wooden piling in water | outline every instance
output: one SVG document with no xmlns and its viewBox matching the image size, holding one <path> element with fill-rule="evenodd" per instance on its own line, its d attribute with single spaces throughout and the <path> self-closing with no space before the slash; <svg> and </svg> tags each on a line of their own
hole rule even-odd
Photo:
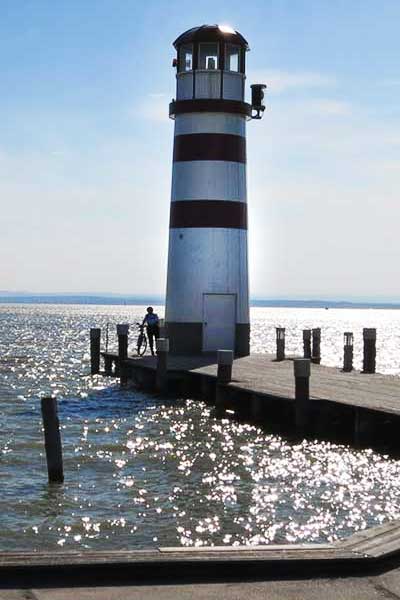
<svg viewBox="0 0 400 600">
<path fill-rule="evenodd" d="M 310 329 L 306 329 L 304 330 L 303 331 L 303 357 L 306 359 L 311 359 L 311 331 Z"/>
<path fill-rule="evenodd" d="M 376 328 L 363 328 L 363 373 L 376 373 Z"/>
<path fill-rule="evenodd" d="M 100 355 L 101 333 L 101 328 L 90 328 L 90 349 L 91 371 L 92 375 L 100 373 Z"/>
<path fill-rule="evenodd" d="M 344 347 L 343 370 L 345 372 L 351 372 L 353 369 L 353 341 L 354 337 L 352 332 L 344 332 Z"/>
<path fill-rule="evenodd" d="M 57 400 L 53 397 L 45 397 L 41 399 L 41 408 L 44 430 L 45 448 L 49 483 L 63 483 L 64 479 L 63 469 L 62 448 L 60 430 L 57 407 Z"/>
<path fill-rule="evenodd" d="M 295 390 L 295 420 L 296 428 L 299 433 L 305 433 L 308 428 L 310 417 L 310 397 L 309 390 L 310 368 L 310 359 L 295 359 L 294 362 Z"/>
<path fill-rule="evenodd" d="M 285 360 L 285 328 L 280 327 L 276 327 L 276 359 L 277 361 L 281 361 Z"/>
<path fill-rule="evenodd" d="M 321 360 L 320 341 L 321 343 L 321 329 L 319 328 L 316 328 L 312 329 L 312 352 L 311 359 L 312 363 L 316 364 L 320 364 Z"/>
<path fill-rule="evenodd" d="M 156 390 L 161 393 L 168 393 L 168 374 L 167 376 L 168 366 L 169 340 L 168 338 L 157 338 L 156 341 L 157 361 L 156 374 Z"/>
</svg>

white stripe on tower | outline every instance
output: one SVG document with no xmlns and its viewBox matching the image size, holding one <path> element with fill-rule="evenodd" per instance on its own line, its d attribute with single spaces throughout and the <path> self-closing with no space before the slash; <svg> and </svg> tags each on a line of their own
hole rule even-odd
<svg viewBox="0 0 400 600">
<path fill-rule="evenodd" d="M 186 162 L 175 162 L 173 166 L 171 201 L 184 200 L 224 200 L 246 202 L 246 165 L 241 163 L 220 161 L 190 161 Z"/>
</svg>

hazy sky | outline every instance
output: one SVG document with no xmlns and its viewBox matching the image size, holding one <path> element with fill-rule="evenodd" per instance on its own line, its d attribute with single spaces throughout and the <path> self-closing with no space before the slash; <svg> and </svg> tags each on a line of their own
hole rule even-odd
<svg viewBox="0 0 400 600">
<path fill-rule="evenodd" d="M 267 82 L 267 110 L 263 120 L 248 123 L 248 182 L 251 292 L 253 297 L 400 298 L 400 105 L 399 43 L 400 2 L 396 0 L 279 0 L 182 2 L 170 0 L 0 0 L 0 290 L 145 293 L 164 294 L 165 288 L 173 131 L 173 122 L 168 119 L 168 103 L 175 94 L 172 41 L 184 30 L 205 23 L 225 23 L 237 29 L 248 39 L 251 50 L 247 59 L 248 83 Z"/>
</svg>

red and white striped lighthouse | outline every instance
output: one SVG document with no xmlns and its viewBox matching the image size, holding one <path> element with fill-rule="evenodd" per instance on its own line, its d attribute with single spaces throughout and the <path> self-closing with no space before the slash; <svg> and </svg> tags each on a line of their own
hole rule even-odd
<svg viewBox="0 0 400 600">
<path fill-rule="evenodd" d="M 245 84 L 245 55 L 249 45 L 241 34 L 228 27 L 203 25 L 189 30 L 178 37 L 174 44 L 178 54 L 173 64 L 177 69 L 177 85 L 176 100 L 170 104 L 170 116 L 175 119 L 166 309 L 166 325 L 171 351 L 176 354 L 195 354 L 223 349 L 233 349 L 236 355 L 249 355 L 249 306 L 247 238 L 246 147 L 246 121 L 251 118 L 261 118 L 264 108 L 262 102 L 264 85 L 252 85 L 252 105 L 244 102 Z"/>
</svg>

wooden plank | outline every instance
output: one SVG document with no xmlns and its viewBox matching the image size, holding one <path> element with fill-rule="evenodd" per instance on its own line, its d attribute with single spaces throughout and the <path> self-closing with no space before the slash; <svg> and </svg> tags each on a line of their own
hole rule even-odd
<svg viewBox="0 0 400 600">
<path fill-rule="evenodd" d="M 344 373 L 339 369 L 320 365 L 312 365 L 310 384 L 310 395 L 312 400 L 321 400 L 356 407 L 360 407 L 390 415 L 400 416 L 400 378 L 390 375 L 372 374 L 362 374 L 358 372 Z M 233 366 L 233 379 L 229 386 L 235 389 L 266 396 L 294 400 L 294 380 L 292 360 L 276 362 L 273 354 L 257 354 L 235 360 Z M 214 356 L 205 355 L 197 356 L 181 356 L 169 355 L 168 360 L 168 372 L 189 373 L 216 378 L 217 368 Z M 156 356 L 129 357 L 125 363 L 131 368 L 137 367 L 154 370 L 156 366 Z M 116 354 L 108 354 L 115 358 Z"/>
</svg>

